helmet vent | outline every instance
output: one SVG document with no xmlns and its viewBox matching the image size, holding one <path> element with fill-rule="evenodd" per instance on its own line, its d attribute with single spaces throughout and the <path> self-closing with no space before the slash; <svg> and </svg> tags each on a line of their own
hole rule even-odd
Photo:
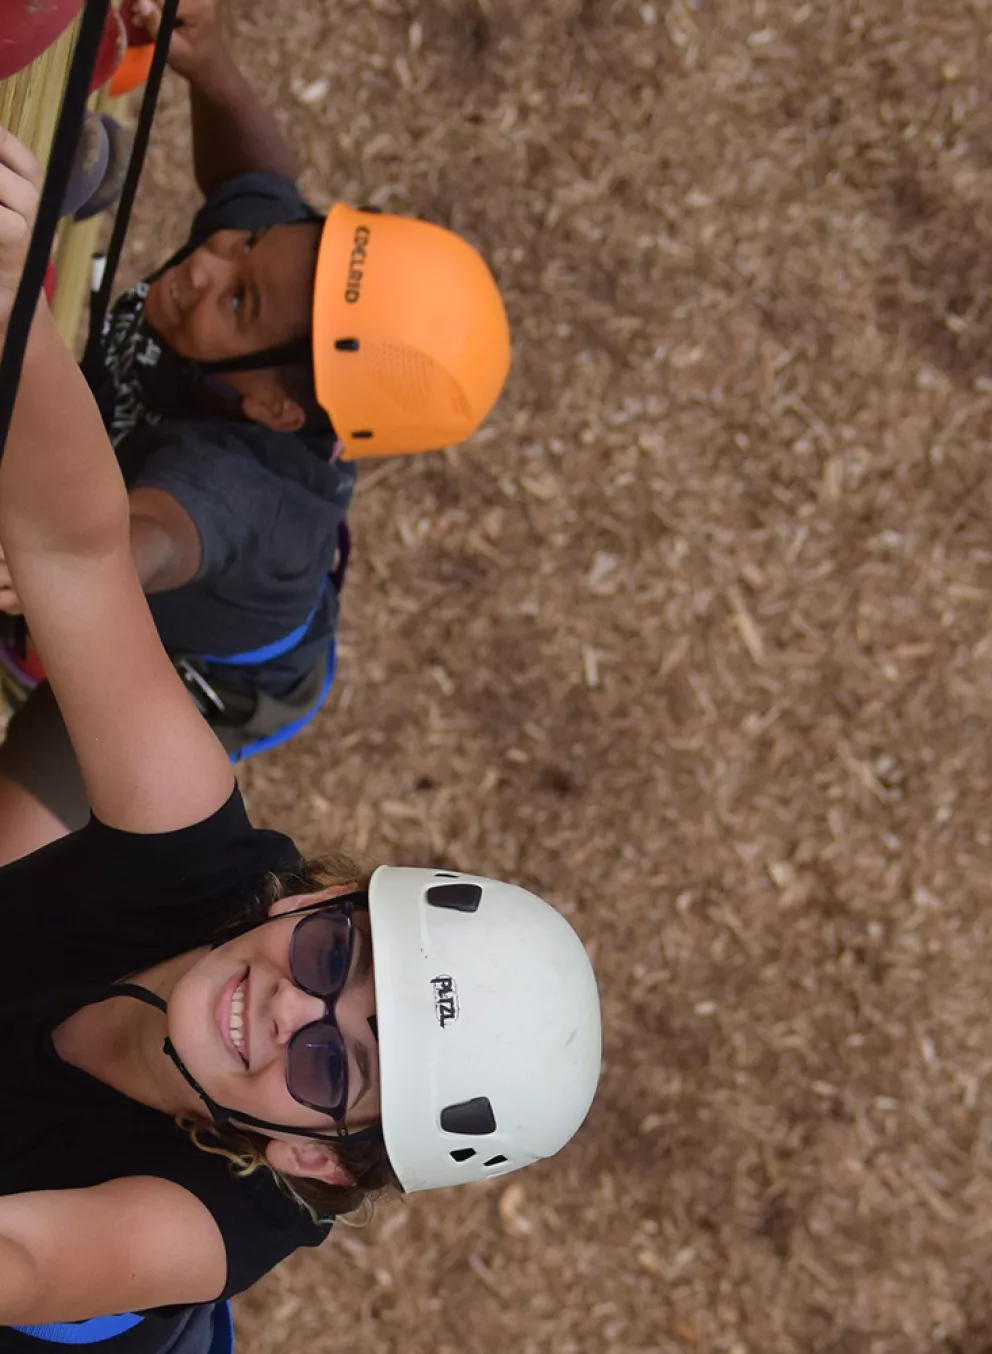
<svg viewBox="0 0 992 1354">
<path fill-rule="evenodd" d="M 432 906 L 471 914 L 478 910 L 482 895 L 482 887 L 476 883 L 453 883 L 432 885 L 427 889 L 426 898 L 427 903 Z"/>
<path fill-rule="evenodd" d="M 442 1130 L 449 1133 L 470 1136 L 484 1136 L 496 1132 L 496 1122 L 490 1101 L 487 1097 L 476 1097 L 467 1101 L 447 1106 L 441 1113 L 440 1120 Z"/>
<path fill-rule="evenodd" d="M 477 1154 L 475 1148 L 459 1148 L 451 1151 L 450 1155 L 453 1160 L 459 1163 L 469 1160 Z"/>
<path fill-rule="evenodd" d="M 416 349 L 383 340 L 373 340 L 363 345 L 377 384 L 398 404 L 413 414 L 427 411 L 436 374 L 434 362 Z"/>
<path fill-rule="evenodd" d="M 410 413 L 421 415 L 438 413 L 446 404 L 455 419 L 472 422 L 473 412 L 460 386 L 440 363 L 414 348 L 398 343 L 376 339 L 364 341 L 362 348 L 374 379 L 380 388 L 392 400 Z"/>
<path fill-rule="evenodd" d="M 507 1159 L 506 1155 L 497 1155 L 483 1162 L 486 1168 L 506 1163 Z"/>
<path fill-rule="evenodd" d="M 358 338 L 340 338 L 335 341 L 335 349 L 339 351 L 358 352 L 360 347 Z"/>
</svg>

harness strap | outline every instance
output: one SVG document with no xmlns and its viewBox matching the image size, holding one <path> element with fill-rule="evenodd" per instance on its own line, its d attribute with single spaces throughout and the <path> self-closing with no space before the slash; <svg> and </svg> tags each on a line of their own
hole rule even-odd
<svg viewBox="0 0 992 1354">
<path fill-rule="evenodd" d="M 330 691 L 335 677 L 336 659 L 336 643 L 332 637 L 328 653 L 326 673 L 319 694 L 310 709 L 295 719 L 283 725 L 273 733 L 261 737 L 243 745 L 231 754 L 230 761 L 235 765 L 244 760 L 259 753 L 277 747 L 290 740 L 308 724 L 322 707 Z"/>
<path fill-rule="evenodd" d="M 303 641 L 327 592 L 328 583 L 338 595 L 343 587 L 351 551 L 351 536 L 346 521 L 339 522 L 337 558 L 333 569 L 325 578 L 316 602 L 304 622 L 283 637 L 260 647 L 233 655 L 221 656 L 206 654 L 196 655 L 199 661 L 218 666 L 257 666 L 286 654 Z M 333 660 L 329 666 L 333 676 Z"/>
<path fill-rule="evenodd" d="M 113 1316 L 99 1317 L 81 1322 L 15 1326 L 12 1329 L 48 1342 L 66 1345 L 89 1345 L 110 1339 L 139 1325 L 146 1318 L 132 1313 Z"/>
<path fill-rule="evenodd" d="M 326 579 L 317 601 L 305 621 L 284 637 L 255 649 L 228 656 L 219 656 L 204 654 L 198 656 L 202 661 L 219 666 L 248 666 L 259 665 L 288 653 L 302 641 L 308 630 L 326 593 L 327 581 Z"/>
<path fill-rule="evenodd" d="M 260 370 L 276 367 L 312 363 L 314 357 L 311 337 L 304 337 L 282 345 L 235 358 L 207 362 L 187 361 L 188 368 L 196 375 L 207 374 L 213 375 Z"/>
</svg>

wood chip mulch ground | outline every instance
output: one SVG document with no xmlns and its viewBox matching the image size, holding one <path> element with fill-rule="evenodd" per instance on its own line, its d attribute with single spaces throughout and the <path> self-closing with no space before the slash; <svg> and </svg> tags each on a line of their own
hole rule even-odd
<svg viewBox="0 0 992 1354">
<path fill-rule="evenodd" d="M 988 0 L 340 0 L 238 0 L 230 9 L 237 51 L 299 145 L 309 195 L 421 214 L 461 230 L 485 250 L 505 291 L 515 332 L 515 370 L 497 414 L 467 448 L 365 469 L 352 518 L 356 542 L 334 698 L 305 737 L 247 767 L 243 780 L 256 817 L 292 830 L 307 849 L 341 841 L 393 862 L 452 864 L 520 880 L 553 899 L 587 939 L 602 981 L 606 1046 L 602 1091 L 586 1128 L 560 1159 L 490 1186 L 383 1206 L 367 1231 L 339 1229 L 322 1252 L 294 1258 L 236 1306 L 242 1354 L 987 1354 L 992 1347 L 992 1157 L 989 1013 L 992 659 L 989 434 L 992 411 L 992 6 Z M 192 206 L 183 90 L 171 80 L 131 241 L 130 276 L 150 267 L 181 237 Z"/>
</svg>

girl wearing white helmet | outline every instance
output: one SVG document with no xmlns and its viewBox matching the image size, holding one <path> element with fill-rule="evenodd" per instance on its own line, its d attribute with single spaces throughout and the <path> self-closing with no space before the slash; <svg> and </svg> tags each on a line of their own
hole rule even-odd
<svg viewBox="0 0 992 1354">
<path fill-rule="evenodd" d="M 42 301 L 33 324 L 10 438 L 0 470 L 0 538 L 81 763 L 94 813 L 89 825 L 0 870 L 7 960 L 0 995 L 0 1324 L 25 1327 L 214 1301 L 241 1291 L 295 1248 L 320 1242 L 328 1220 L 390 1183 L 407 1192 L 498 1175 L 557 1152 L 579 1127 L 593 1097 L 600 1061 L 599 1005 L 589 959 L 571 927 L 539 898 L 511 885 L 446 871 L 377 868 L 370 874 L 346 858 L 306 863 L 286 836 L 250 827 L 226 756 L 196 710 L 159 642 L 130 559 L 127 496 L 96 408 Z M 25 147 L 0 127 L 0 337 L 5 330 L 37 204 L 41 171 Z"/>
</svg>

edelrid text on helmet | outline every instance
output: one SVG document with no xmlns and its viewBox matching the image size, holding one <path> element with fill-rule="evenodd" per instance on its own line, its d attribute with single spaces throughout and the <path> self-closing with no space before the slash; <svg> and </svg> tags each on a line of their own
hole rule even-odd
<svg viewBox="0 0 992 1354">
<path fill-rule="evenodd" d="M 453 232 L 420 220 L 356 210 L 338 203 L 330 210 L 321 235 L 314 288 L 313 333 L 314 381 L 317 397 L 344 446 L 344 458 L 395 455 L 435 449 L 469 438 L 491 411 L 506 380 L 510 364 L 510 337 L 506 312 L 494 278 L 477 250 Z"/>
<path fill-rule="evenodd" d="M 361 293 L 361 286 L 364 273 L 367 246 L 370 238 L 370 229 L 365 226 L 358 226 L 355 230 L 353 240 L 353 246 L 349 262 L 346 285 L 344 295 L 346 303 L 354 304 L 359 301 Z"/>
</svg>

